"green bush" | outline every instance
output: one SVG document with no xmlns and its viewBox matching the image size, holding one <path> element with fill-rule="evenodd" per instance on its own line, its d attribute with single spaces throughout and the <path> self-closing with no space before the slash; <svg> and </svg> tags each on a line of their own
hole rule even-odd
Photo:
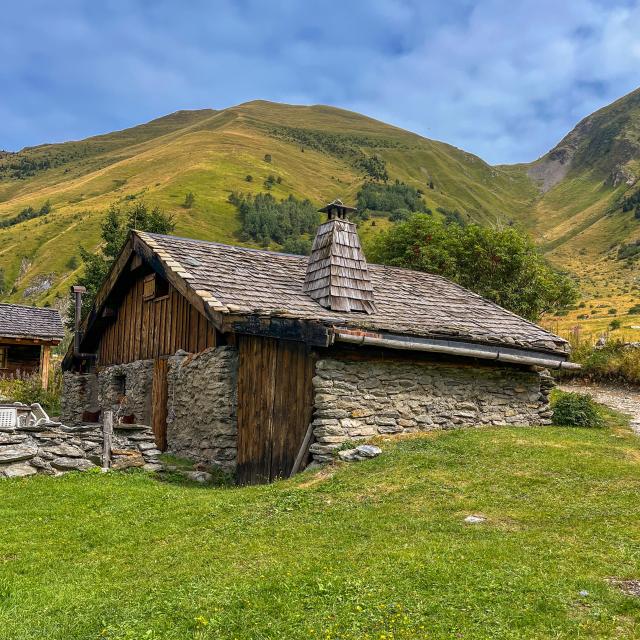
<svg viewBox="0 0 640 640">
<path fill-rule="evenodd" d="M 52 416 L 58 415 L 60 411 L 60 399 L 62 387 L 62 375 L 60 369 L 53 369 L 47 390 L 42 388 L 40 376 L 36 374 L 0 379 L 0 399 L 6 401 L 19 402 L 27 404 L 38 403 Z"/>
<path fill-rule="evenodd" d="M 555 391 L 552 398 L 553 420 L 554 425 L 566 426 L 587 427 L 602 427 L 604 424 L 597 405 L 589 394 L 571 393 Z"/>
<path fill-rule="evenodd" d="M 640 384 L 640 349 L 626 347 L 624 341 L 620 339 L 614 340 L 610 339 L 603 347 L 597 348 L 586 342 L 572 345 L 572 360 L 582 365 L 582 369 L 574 372 L 568 370 L 559 372 L 559 377 L 566 378 L 573 378 L 578 377 L 594 381 L 619 382 L 634 384 Z"/>
</svg>

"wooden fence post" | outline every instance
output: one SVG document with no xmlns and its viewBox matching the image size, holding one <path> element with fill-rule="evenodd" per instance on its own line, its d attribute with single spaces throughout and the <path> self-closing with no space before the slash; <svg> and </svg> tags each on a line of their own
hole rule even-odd
<svg viewBox="0 0 640 640">
<path fill-rule="evenodd" d="M 103 423 L 103 441 L 102 464 L 102 471 L 105 472 L 109 470 L 111 462 L 112 436 L 113 434 L 113 413 L 110 409 L 104 412 Z"/>
</svg>

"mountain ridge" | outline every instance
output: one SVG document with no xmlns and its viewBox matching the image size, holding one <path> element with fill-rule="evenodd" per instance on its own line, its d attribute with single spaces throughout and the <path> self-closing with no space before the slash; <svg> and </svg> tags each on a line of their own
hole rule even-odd
<svg viewBox="0 0 640 640">
<path fill-rule="evenodd" d="M 366 178 L 361 168 L 363 158 L 379 157 L 386 165 L 389 176 L 421 190 L 427 207 L 461 211 L 467 219 L 484 224 L 514 224 L 529 231 L 554 263 L 577 274 L 591 297 L 598 286 L 588 284 L 611 261 L 613 246 L 640 238 L 640 225 L 631 213 L 620 210 L 623 197 L 635 189 L 640 169 L 640 88 L 585 118 L 552 149 L 536 161 L 514 165 L 491 165 L 469 152 L 351 111 L 324 105 L 291 105 L 255 100 L 224 109 L 180 110 L 137 126 L 76 141 L 40 145 L 0 155 L 0 225 L 30 206 L 33 210 L 50 201 L 52 213 L 0 229 L 0 265 L 11 288 L 2 298 L 52 304 L 63 295 L 78 269 L 77 258 L 80 244 L 91 250 L 98 245 L 100 218 L 110 204 L 142 200 L 175 214 L 178 234 L 239 245 L 252 245 L 241 238 L 237 211 L 227 200 L 231 190 L 257 194 L 265 189 L 263 182 L 270 174 L 280 178 L 270 191 L 276 198 L 307 197 L 319 205 L 338 196 L 352 201 Z M 384 218 L 361 224 L 363 241 L 390 223 Z M 197 196 L 193 208 L 181 206 L 188 191 Z"/>
</svg>

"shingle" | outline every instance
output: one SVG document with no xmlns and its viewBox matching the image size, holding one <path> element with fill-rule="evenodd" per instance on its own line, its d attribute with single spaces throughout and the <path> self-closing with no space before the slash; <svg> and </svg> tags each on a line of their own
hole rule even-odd
<svg viewBox="0 0 640 640">
<path fill-rule="evenodd" d="M 322 322 L 331 325 L 425 337 L 457 338 L 487 344 L 498 344 L 563 353 L 568 352 L 568 344 L 565 340 L 440 276 L 394 267 L 372 264 L 368 265 L 376 308 L 375 313 L 343 312 L 326 309 L 303 291 L 307 262 L 307 257 L 226 245 L 210 242 L 154 234 L 138 233 L 142 239 L 151 239 L 178 263 L 185 262 L 187 256 L 191 261 L 188 269 L 192 276 L 188 283 L 193 289 L 207 291 L 224 305 L 234 305 L 259 314 L 283 315 Z"/>
<path fill-rule="evenodd" d="M 25 337 L 31 337 L 40 339 L 61 340 L 64 336 L 64 330 L 59 312 L 56 309 L 25 306 L 12 304 L 0 303 L 0 337 L 20 338 Z"/>
</svg>

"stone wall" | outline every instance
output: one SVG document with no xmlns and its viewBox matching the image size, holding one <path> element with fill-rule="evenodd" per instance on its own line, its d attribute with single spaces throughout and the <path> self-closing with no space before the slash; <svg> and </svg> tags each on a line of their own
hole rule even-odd
<svg viewBox="0 0 640 640">
<path fill-rule="evenodd" d="M 314 433 L 316 442 L 310 447 L 316 461 L 329 461 L 343 442 L 383 434 L 399 434 L 469 425 L 509 424 L 520 425 L 538 425 L 551 423 L 548 396 L 554 381 L 548 376 L 532 371 L 496 366 L 476 367 L 434 363 L 343 361 L 327 359 L 318 362 L 314 379 Z"/>
<path fill-rule="evenodd" d="M 85 411 L 93 413 L 100 411 L 100 407 L 97 376 L 95 373 L 81 374 L 67 371 L 63 375 L 63 389 L 61 401 L 61 411 L 60 418 L 64 424 L 75 426 L 80 425 L 83 421 L 83 416 Z"/>
<path fill-rule="evenodd" d="M 231 472 L 235 469 L 237 454 L 237 382 L 238 354 L 235 348 L 226 346 L 211 348 L 192 356 L 181 351 L 170 359 L 168 374 L 168 400 L 167 439 L 169 452 L 182 457 L 218 467 L 227 472 Z"/>
<path fill-rule="evenodd" d="M 129 363 L 101 368 L 98 373 L 98 380 L 100 403 L 102 410 L 111 409 L 114 413 L 114 422 L 126 417 L 132 422 L 149 425 L 152 417 L 152 406 L 153 360 L 140 360 Z M 124 397 L 122 393 L 124 389 Z"/>
<path fill-rule="evenodd" d="M 61 421 L 68 425 L 77 426 L 86 421 L 82 418 L 85 412 L 93 413 L 110 409 L 114 412 L 114 423 L 125 417 L 131 422 L 149 425 L 151 421 L 152 384 L 153 378 L 153 360 L 140 360 L 130 363 L 99 368 L 98 373 L 80 374 L 66 371 L 63 377 L 63 391 L 61 411 Z"/>
<path fill-rule="evenodd" d="M 0 428 L 0 478 L 24 477 L 37 474 L 58 475 L 71 471 L 85 471 L 101 465 L 103 446 L 102 426 L 68 427 L 59 423 L 46 423 L 41 425 L 30 424 L 21 426 Z M 115 425 L 112 441 L 111 456 L 111 469 L 120 470 L 132 467 L 140 467 L 150 471 L 159 471 L 163 467 L 157 457 L 161 452 L 155 448 L 154 436 L 150 428 L 138 425 Z"/>
</svg>

